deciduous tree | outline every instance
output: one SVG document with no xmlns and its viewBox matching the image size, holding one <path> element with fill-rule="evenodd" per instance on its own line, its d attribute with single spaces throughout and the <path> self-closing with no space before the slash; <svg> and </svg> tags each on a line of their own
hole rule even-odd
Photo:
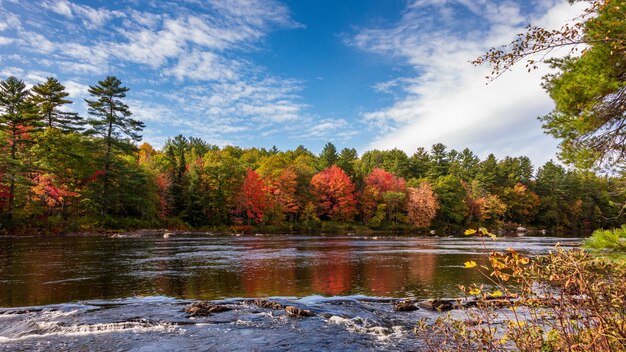
<svg viewBox="0 0 626 352">
<path fill-rule="evenodd" d="M 318 202 L 318 211 L 321 217 L 333 220 L 337 220 L 352 221 L 356 212 L 357 199 L 355 194 L 356 188 L 354 184 L 343 170 L 335 165 L 322 171 L 313 176 L 311 180 L 312 192 Z"/>
<path fill-rule="evenodd" d="M 245 220 L 249 225 L 252 221 L 257 224 L 263 222 L 265 212 L 267 205 L 267 196 L 264 183 L 260 176 L 252 169 L 248 168 L 246 175 L 241 187 L 235 198 L 235 215 L 237 219 Z"/>
<path fill-rule="evenodd" d="M 437 197 L 429 183 L 423 180 L 417 188 L 408 188 L 408 196 L 407 203 L 408 219 L 410 224 L 416 227 L 426 228 L 430 226 L 436 215 L 439 207 Z"/>
</svg>

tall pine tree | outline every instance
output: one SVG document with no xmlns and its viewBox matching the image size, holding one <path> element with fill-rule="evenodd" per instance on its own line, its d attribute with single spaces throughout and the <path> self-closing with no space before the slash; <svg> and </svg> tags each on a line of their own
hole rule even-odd
<svg viewBox="0 0 626 352">
<path fill-rule="evenodd" d="M 66 98 L 70 95 L 65 91 L 65 87 L 56 79 L 48 76 L 47 81 L 34 86 L 32 89 L 33 101 L 36 104 L 39 116 L 47 128 L 57 128 L 64 132 L 71 132 L 81 130 L 84 123 L 83 119 L 77 113 L 60 110 L 62 106 L 73 103 Z"/>
<path fill-rule="evenodd" d="M 108 195 L 111 179 L 110 174 L 113 154 L 117 152 L 130 153 L 134 148 L 133 142 L 141 141 L 141 132 L 145 126 L 143 122 L 130 118 L 132 114 L 128 106 L 121 99 L 125 98 L 129 89 L 123 86 L 121 81 L 116 76 L 108 76 L 96 85 L 90 86 L 89 91 L 94 100 L 85 99 L 89 107 L 88 111 L 94 118 L 87 120 L 91 128 L 88 132 L 102 137 L 105 144 L 103 185 L 102 206 L 102 214 L 106 213 L 108 204 Z"/>
<path fill-rule="evenodd" d="M 9 222 L 13 217 L 13 213 L 15 204 L 16 184 L 26 180 L 22 176 L 32 168 L 29 164 L 27 158 L 21 156 L 23 147 L 31 141 L 32 134 L 37 132 L 39 126 L 35 112 L 34 105 L 30 98 L 30 93 L 23 81 L 13 76 L 12 76 L 0 82 L 0 129 L 6 137 L 5 141 L 1 141 L 0 143 L 6 143 L 9 151 L 8 156 L 0 160 L 3 169 L 5 170 L 9 180 L 8 204 L 7 215 Z"/>
</svg>

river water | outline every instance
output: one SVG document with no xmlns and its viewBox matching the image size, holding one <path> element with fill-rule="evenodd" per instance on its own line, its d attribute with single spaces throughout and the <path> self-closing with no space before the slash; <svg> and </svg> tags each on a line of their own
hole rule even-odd
<svg viewBox="0 0 626 352">
<path fill-rule="evenodd" d="M 27 238 L 0 238 L 0 351 L 42 350 L 149 351 L 187 350 L 192 351 L 263 351 L 297 350 L 302 351 L 419 350 L 421 345 L 410 331 L 419 318 L 436 318 L 438 313 L 422 309 L 412 312 L 395 313 L 389 298 L 434 298 L 459 296 L 458 284 L 480 283 L 484 281 L 476 271 L 463 269 L 463 263 L 471 259 L 485 264 L 488 252 L 511 247 L 531 255 L 546 253 L 558 243 L 565 247 L 576 247 L 581 241 L 575 238 L 538 237 L 501 237 L 496 241 L 466 238 L 370 237 L 346 236 L 213 236 L 179 235 L 166 239 L 159 235 L 134 238 L 83 237 Z M 282 304 L 312 310 L 317 316 L 308 318 L 291 318 L 281 311 L 260 308 L 252 304 L 251 298 L 270 297 Z M 195 300 L 210 300 L 228 305 L 232 310 L 202 318 L 190 318 L 181 310 Z"/>
</svg>

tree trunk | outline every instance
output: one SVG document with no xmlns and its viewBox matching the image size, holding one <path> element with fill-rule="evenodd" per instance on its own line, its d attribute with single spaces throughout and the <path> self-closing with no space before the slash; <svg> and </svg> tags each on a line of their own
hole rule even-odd
<svg viewBox="0 0 626 352">
<path fill-rule="evenodd" d="M 10 184 L 8 206 L 8 220 L 11 221 L 13 217 L 14 202 L 15 196 L 15 183 L 16 175 L 14 167 L 16 163 L 17 141 L 17 126 L 13 123 L 12 130 L 11 157 L 13 165 L 11 169 L 10 178 Z"/>
<path fill-rule="evenodd" d="M 106 143 L 107 148 L 105 156 L 104 173 L 103 178 L 102 215 L 106 215 L 108 207 L 109 176 L 111 152 L 113 119 L 113 102 L 111 97 L 109 100 L 109 111 L 108 122 L 109 122 L 107 134 Z"/>
</svg>

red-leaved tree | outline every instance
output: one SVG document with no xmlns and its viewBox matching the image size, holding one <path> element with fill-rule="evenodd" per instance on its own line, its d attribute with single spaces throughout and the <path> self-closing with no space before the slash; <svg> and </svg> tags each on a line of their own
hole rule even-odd
<svg viewBox="0 0 626 352">
<path fill-rule="evenodd" d="M 247 220 L 248 224 L 252 222 L 259 223 L 263 222 L 265 212 L 267 205 L 267 196 L 264 182 L 256 172 L 250 168 L 248 168 L 246 176 L 239 191 L 235 197 L 235 208 L 234 213 L 237 220 Z"/>
<path fill-rule="evenodd" d="M 357 204 L 356 193 L 356 187 L 349 177 L 342 169 L 334 165 L 313 176 L 311 180 L 312 192 L 317 200 L 319 217 L 335 220 L 351 221 L 355 217 Z"/>
<path fill-rule="evenodd" d="M 33 179 L 33 185 L 31 188 L 31 200 L 39 203 L 48 207 L 48 211 L 51 212 L 53 207 L 64 206 L 68 197 L 76 197 L 80 194 L 76 192 L 70 191 L 68 186 L 60 183 L 54 175 L 45 173 L 47 174 L 40 174 Z"/>
<path fill-rule="evenodd" d="M 375 168 L 365 179 L 365 184 L 368 186 L 375 187 L 380 194 L 387 192 L 406 192 L 406 182 L 403 178 L 395 176 L 395 175 L 380 168 Z"/>
<path fill-rule="evenodd" d="M 406 193 L 406 182 L 403 178 L 395 176 L 395 175 L 380 168 L 375 168 L 365 179 L 365 186 L 360 196 L 360 209 L 366 225 L 374 214 L 379 203 L 381 202 L 383 194 L 387 192 L 397 192 Z"/>
<path fill-rule="evenodd" d="M 10 195 L 10 187 L 6 184 L 4 183 L 5 179 L 5 175 L 4 173 L 0 173 L 0 209 L 3 209 L 8 203 L 8 202 Z"/>
</svg>

